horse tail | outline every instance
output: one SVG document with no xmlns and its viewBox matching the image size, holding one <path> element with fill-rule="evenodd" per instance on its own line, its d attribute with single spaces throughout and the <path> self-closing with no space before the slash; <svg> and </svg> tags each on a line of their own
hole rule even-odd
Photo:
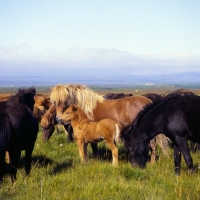
<svg viewBox="0 0 200 200">
<path fill-rule="evenodd" d="M 116 143 L 120 143 L 121 141 L 121 137 L 120 132 L 121 134 L 121 129 L 122 129 L 120 125 L 116 123 L 115 125 L 116 129 L 115 139 L 114 139 Z"/>
<path fill-rule="evenodd" d="M 2 157 L 3 155 L 5 160 L 5 154 L 5 153 L 7 149 L 9 141 L 11 134 L 11 125 L 10 118 L 7 116 L 0 116 L 0 154 Z"/>
<path fill-rule="evenodd" d="M 171 140 L 163 134 L 158 134 L 156 137 L 156 143 L 159 147 L 160 146 L 161 149 L 164 155 L 164 156 L 168 156 L 170 153 L 170 146 Z"/>
</svg>

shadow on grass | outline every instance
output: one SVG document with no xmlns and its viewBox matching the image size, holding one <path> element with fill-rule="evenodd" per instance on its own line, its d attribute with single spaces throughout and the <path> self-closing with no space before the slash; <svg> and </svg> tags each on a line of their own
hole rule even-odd
<svg viewBox="0 0 200 200">
<path fill-rule="evenodd" d="M 51 175 L 55 175 L 62 171 L 67 169 L 68 168 L 72 167 L 73 163 L 72 164 L 72 160 L 65 161 L 60 163 L 55 162 L 47 157 L 42 155 L 40 156 L 33 156 L 32 159 L 32 166 L 35 166 L 37 168 L 44 168 L 50 165 L 52 165 L 53 169 L 51 173 L 49 174 Z M 24 168 L 25 164 L 25 157 L 22 157 L 19 162 L 18 167 L 19 168 Z"/>
<path fill-rule="evenodd" d="M 65 161 L 61 163 L 56 163 L 56 164 L 51 173 L 49 174 L 52 175 L 58 175 L 56 174 L 60 173 L 69 168 L 71 168 L 73 163 L 72 164 L 72 160 L 70 160 L 67 162 Z"/>
<path fill-rule="evenodd" d="M 51 165 L 55 162 L 54 161 L 43 155 L 39 155 L 41 156 L 32 156 L 32 165 L 37 166 L 35 167 L 41 168 L 45 167 L 49 165 Z M 21 157 L 19 161 L 18 168 L 24 168 L 25 162 L 25 157 L 23 157 L 25 156 Z"/>
<path fill-rule="evenodd" d="M 110 150 L 105 147 L 99 147 L 98 150 L 98 159 L 108 161 L 110 161 L 111 163 L 112 159 L 112 154 L 111 150 Z M 118 159 L 122 161 L 127 162 L 129 161 L 129 157 L 127 151 L 121 148 L 119 148 L 118 151 Z"/>
</svg>

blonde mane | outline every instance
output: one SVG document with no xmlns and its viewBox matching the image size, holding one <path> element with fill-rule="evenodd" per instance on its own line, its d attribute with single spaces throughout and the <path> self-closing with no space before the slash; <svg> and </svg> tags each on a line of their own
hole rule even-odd
<svg viewBox="0 0 200 200">
<path fill-rule="evenodd" d="M 57 84 L 52 90 L 50 95 L 50 99 L 53 104 L 57 107 L 58 106 L 66 105 L 68 107 L 72 104 L 74 104 L 80 107 L 90 119 L 92 114 L 93 117 L 93 111 L 96 106 L 96 104 L 104 101 L 104 97 L 96 93 L 87 87 L 86 86 L 69 84 L 61 85 L 63 84 Z"/>
</svg>

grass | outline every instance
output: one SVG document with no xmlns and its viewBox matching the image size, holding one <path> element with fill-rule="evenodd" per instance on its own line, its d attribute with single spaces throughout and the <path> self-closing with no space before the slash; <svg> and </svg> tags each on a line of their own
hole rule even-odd
<svg viewBox="0 0 200 200">
<path fill-rule="evenodd" d="M 110 153 L 107 149 L 104 142 L 99 143 L 99 147 L 101 151 L 101 157 L 97 160 L 91 157 L 91 150 L 90 145 L 88 148 L 90 157 L 87 163 L 81 165 L 77 147 L 75 143 L 66 143 L 66 134 L 53 135 L 49 142 L 43 143 L 41 137 L 42 134 L 40 129 L 33 153 L 32 171 L 29 177 L 25 177 L 24 164 L 24 151 L 22 154 L 17 174 L 17 181 L 14 187 L 11 186 L 11 182 L 8 176 L 4 177 L 2 188 L 0 190 L 0 200 L 50 200 L 62 199 L 77 200 L 111 200 L 136 200 L 151 200 L 182 200 L 187 199 L 192 200 L 199 199 L 200 195 L 200 174 L 199 169 L 193 174 L 189 174 L 184 160 L 182 158 L 182 170 L 180 176 L 174 176 L 173 151 L 169 157 L 165 158 L 160 150 L 159 152 L 159 158 L 153 166 L 148 162 L 146 169 L 132 168 L 130 163 L 126 160 L 126 156 L 123 150 L 123 146 L 119 144 L 119 168 L 114 168 L 111 164 Z M 95 88 L 99 94 L 105 94 L 111 92 L 117 92 L 132 93 L 136 90 L 133 88 L 129 88 L 122 90 L 107 90 L 100 88 Z M 200 153 L 192 153 L 194 163 L 197 167 L 200 162 Z M 149 89 L 137 88 L 137 94 L 141 94 L 151 92 Z M 155 92 L 155 87 L 153 92 L 164 93 L 169 89 L 167 88 Z M 6 93 L 0 89 L 0 93 Z M 44 87 L 41 91 L 43 94 Z M 9 93 L 14 91 L 6 91 Z M 48 89 L 46 89 L 48 94 Z"/>
<path fill-rule="evenodd" d="M 125 158 L 123 146 L 118 146 L 119 150 L 119 167 L 115 168 L 111 165 L 111 161 L 107 153 L 98 160 L 91 157 L 91 149 L 88 145 L 88 149 L 90 157 L 87 163 L 81 165 L 77 147 L 75 143 L 66 143 L 66 134 L 53 135 L 49 142 L 43 143 L 41 137 L 42 134 L 40 130 L 36 143 L 33 155 L 32 169 L 30 177 L 25 177 L 24 166 L 24 151 L 22 154 L 17 175 L 17 182 L 13 188 L 8 177 L 4 177 L 2 188 L 0 191 L 0 199 L 19 200 L 27 199 L 32 200 L 76 199 L 87 200 L 114 200 L 143 199 L 147 200 L 152 199 L 156 200 L 199 199 L 200 193 L 200 174 L 198 170 L 193 174 L 189 174 L 184 161 L 182 161 L 182 170 L 180 176 L 175 176 L 173 169 L 173 152 L 169 158 L 165 158 L 160 151 L 160 157 L 154 165 L 148 163 L 146 169 L 132 168 L 129 162 Z M 200 153 L 192 153 L 195 165 L 199 164 L 200 158 Z M 103 141 L 98 144 L 103 153 L 107 148 Z"/>
</svg>

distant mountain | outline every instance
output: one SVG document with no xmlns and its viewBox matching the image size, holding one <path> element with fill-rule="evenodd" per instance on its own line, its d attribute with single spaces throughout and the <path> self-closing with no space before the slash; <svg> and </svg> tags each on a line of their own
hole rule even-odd
<svg viewBox="0 0 200 200">
<path fill-rule="evenodd" d="M 200 85 L 200 73 L 190 72 L 187 72 L 183 73 L 172 74 L 154 75 L 148 75 L 144 76 L 140 75 L 128 75 L 114 76 L 114 75 L 110 77 L 96 77 L 90 76 L 88 75 L 83 77 L 79 74 L 75 77 L 65 76 L 63 75 L 62 77 L 58 76 L 53 77 L 53 76 L 49 77 L 44 75 L 45 76 L 39 75 L 41 76 L 12 76 L 14 77 L 6 76 L 1 76 L 0 74 L 0 87 L 15 87 L 38 86 L 53 86 L 60 83 L 76 83 L 90 85 L 101 85 L 114 86 L 141 85 L 184 85 L 182 86 L 191 84 Z"/>
</svg>

